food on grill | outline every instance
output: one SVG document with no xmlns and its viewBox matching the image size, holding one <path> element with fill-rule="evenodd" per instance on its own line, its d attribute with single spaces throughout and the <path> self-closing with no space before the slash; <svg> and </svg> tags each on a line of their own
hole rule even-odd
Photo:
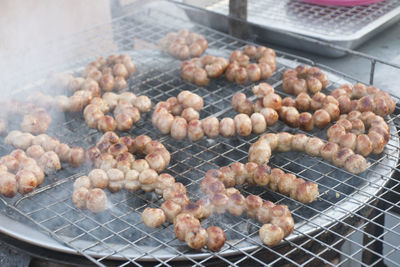
<svg viewBox="0 0 400 267">
<path fill-rule="evenodd" d="M 38 165 L 34 159 L 25 154 L 25 152 L 19 149 L 13 151 L 8 155 L 4 156 L 0 158 L 0 193 L 7 197 L 14 197 L 18 191 L 22 194 L 28 193 L 32 191 L 39 185 L 43 182 L 44 178 L 44 174 L 42 169 Z"/>
<path fill-rule="evenodd" d="M 228 60 L 224 58 L 220 57 L 216 57 L 209 55 L 207 55 L 201 58 L 193 58 L 189 60 L 182 62 L 181 67 L 181 75 L 183 79 L 189 82 L 194 83 L 199 86 L 205 86 L 209 84 L 210 79 L 217 78 L 221 76 L 225 71 L 229 64 Z"/>
<path fill-rule="evenodd" d="M 310 203 L 316 200 L 318 193 L 318 185 L 312 182 L 307 182 L 290 174 L 284 172 L 276 168 L 272 169 L 266 165 L 260 165 L 250 162 L 244 164 L 237 162 L 229 166 L 222 167 L 218 170 L 213 169 L 208 171 L 205 176 L 200 185 L 203 191 L 208 192 L 208 190 L 213 191 L 218 182 L 222 182 L 226 188 L 230 188 L 236 185 L 241 185 L 245 183 L 263 186 L 268 186 L 271 190 L 280 192 L 283 194 L 288 195 L 292 198 L 304 203 Z M 210 187 L 211 184 L 214 187 Z"/>
<path fill-rule="evenodd" d="M 244 49 L 243 51 L 239 50 L 233 51 L 230 56 L 230 62 L 226 71 L 225 76 L 228 81 L 235 82 L 239 84 L 246 83 L 249 79 L 251 82 L 255 82 L 261 79 L 265 79 L 269 78 L 276 69 L 276 55 L 273 49 L 262 46 L 257 47 L 248 45 Z M 256 61 L 256 63 L 251 63 L 250 60 Z"/>
<path fill-rule="evenodd" d="M 188 122 L 189 122 L 193 120 L 198 120 L 200 116 L 199 112 L 192 108 L 193 107 L 188 107 L 183 110 L 181 116 Z"/>
<path fill-rule="evenodd" d="M 330 95 L 337 99 L 340 107 L 341 113 L 348 113 L 353 110 L 356 110 L 360 112 L 365 112 L 370 111 L 374 113 L 379 116 L 386 116 L 392 114 L 394 111 L 396 104 L 393 98 L 387 93 L 374 86 L 368 86 L 368 87 L 360 83 L 358 83 L 353 86 L 349 84 L 345 84 L 336 89 L 332 91 Z"/>
<path fill-rule="evenodd" d="M 298 95 L 301 93 L 306 93 L 308 92 L 314 94 L 320 91 L 328 86 L 329 82 L 327 75 L 322 72 L 318 67 L 309 67 L 304 65 L 300 65 L 293 69 L 289 69 L 284 72 L 283 77 L 283 82 L 282 86 L 285 93 Z"/>
<path fill-rule="evenodd" d="M 140 118 L 140 112 L 146 112 L 150 110 L 151 106 L 151 102 L 149 98 L 143 95 L 138 97 L 134 94 L 130 92 L 125 92 L 119 95 L 110 92 L 106 92 L 102 98 L 94 98 L 92 102 L 86 107 L 83 114 L 86 122 L 90 128 L 97 128 L 103 132 L 116 130 L 125 131 L 129 131 L 132 127 Z M 113 112 L 115 119 L 109 115 L 105 115 L 103 114 L 113 110 Z"/>
<path fill-rule="evenodd" d="M 60 160 L 57 154 L 53 151 L 47 151 L 39 158 L 38 163 L 38 164 L 45 174 L 52 174 L 56 172 L 61 169 L 61 165 Z"/>
<path fill-rule="evenodd" d="M 226 117 L 228 118 L 223 118 L 220 122 L 219 127 L 220 125 L 220 130 L 219 128 L 220 134 L 224 137 L 230 137 L 234 136 L 236 130 L 235 128 L 235 124 L 234 119 Z"/>
<path fill-rule="evenodd" d="M 80 209 L 82 209 L 86 208 L 87 196 L 88 198 L 89 190 L 91 190 L 85 187 L 79 187 L 74 190 L 72 196 L 72 201 L 75 206 Z"/>
<path fill-rule="evenodd" d="M 342 147 L 347 147 L 355 151 L 365 157 L 372 153 L 375 154 L 380 154 L 390 139 L 390 134 L 389 127 L 383 118 L 370 111 L 358 112 L 360 111 L 352 111 L 346 115 L 342 115 L 340 120 L 339 120 L 327 130 L 327 137 L 329 141 L 339 144 Z"/>
<path fill-rule="evenodd" d="M 150 228 L 157 228 L 161 226 L 165 221 L 166 217 L 162 209 L 152 208 L 147 207 L 143 212 L 142 215 L 142 219 L 145 225 Z"/>
<path fill-rule="evenodd" d="M 75 190 L 80 188 L 81 187 L 87 188 L 88 189 L 92 188 L 92 184 L 95 188 L 97 187 L 102 188 L 96 185 L 98 184 L 93 183 L 93 179 L 88 177 L 89 176 L 82 176 L 78 178 L 74 181 L 73 188 Z M 93 175 L 92 176 L 93 178 Z M 108 177 L 107 178 L 108 180 Z"/>
<path fill-rule="evenodd" d="M 356 160 L 349 161 L 347 163 L 347 158 L 355 153 L 351 149 L 346 147 L 338 150 L 333 148 L 335 147 L 327 143 L 318 138 L 314 137 L 311 138 L 301 134 L 302 135 L 296 134 L 294 135 L 284 132 L 276 134 L 270 133 L 262 136 L 254 143 L 250 146 L 249 153 L 249 161 L 254 162 L 260 165 L 268 163 L 271 155 L 272 151 L 276 150 L 280 152 L 286 152 L 292 150 L 303 151 L 312 156 L 322 157 L 327 160 L 331 161 L 335 166 L 340 167 L 344 166 L 346 170 L 352 173 L 357 174 L 364 172 L 368 168 L 369 164 L 362 155 L 357 154 Z M 350 164 L 357 160 L 357 164 Z"/>
<path fill-rule="evenodd" d="M 291 127 L 298 127 L 305 131 L 312 131 L 316 127 L 323 130 L 329 123 L 338 119 L 340 115 L 339 103 L 332 97 L 319 92 L 316 93 L 312 98 L 306 93 L 303 92 L 298 94 L 295 100 L 294 100 L 289 97 L 285 98 L 285 102 L 279 114 L 280 118 Z M 314 111 L 314 114 L 307 112 L 310 109 Z M 300 114 L 299 111 L 305 111 Z M 291 106 L 284 106 L 289 105 Z"/>
<path fill-rule="evenodd" d="M 107 207 L 107 197 L 105 193 L 102 189 L 98 188 L 93 188 L 95 189 L 90 189 L 87 195 L 86 204 L 86 208 L 90 211 L 96 213 L 104 211 Z"/>
<path fill-rule="evenodd" d="M 78 167 L 83 164 L 85 156 L 84 150 L 80 147 L 75 147 L 71 148 L 66 144 L 60 143 L 59 140 L 46 134 L 41 134 L 36 136 L 18 131 L 11 131 L 5 138 L 6 143 L 20 149 L 26 150 L 27 156 L 31 157 L 45 166 L 49 163 L 49 166 L 54 165 L 54 167 L 46 167 L 47 171 L 53 172 L 59 169 L 57 161 L 67 162 L 73 167 Z M 46 152 L 48 156 L 43 157 Z M 54 153 L 47 153 L 47 152 L 56 152 Z M 43 158 L 41 162 L 41 157 Z M 54 168 L 54 170 L 50 170 Z"/>
<path fill-rule="evenodd" d="M 252 131 L 252 121 L 248 115 L 244 114 L 239 114 L 235 116 L 234 121 L 235 125 L 236 133 L 241 136 L 249 136 Z"/>
<path fill-rule="evenodd" d="M 160 49 L 166 52 L 173 57 L 182 60 L 186 59 L 190 57 L 197 57 L 201 56 L 208 47 L 208 43 L 204 36 L 193 32 L 189 32 L 186 28 L 177 32 L 171 32 L 161 39 L 159 42 Z"/>
<path fill-rule="evenodd" d="M 120 170 L 115 168 L 111 168 L 107 170 L 107 175 L 109 180 L 108 187 L 109 191 L 113 193 L 116 192 L 117 192 L 123 189 L 125 181 L 125 174 Z"/>
<path fill-rule="evenodd" d="M 204 133 L 208 138 L 212 138 L 212 139 L 216 138 L 219 134 L 219 122 L 217 118 L 215 117 L 208 117 L 202 120 L 202 125 Z"/>
<path fill-rule="evenodd" d="M 17 172 L 15 176 L 18 186 L 18 192 L 22 194 L 25 194 L 31 192 L 35 189 L 38 184 L 37 178 L 33 172 L 23 169 Z"/>
</svg>

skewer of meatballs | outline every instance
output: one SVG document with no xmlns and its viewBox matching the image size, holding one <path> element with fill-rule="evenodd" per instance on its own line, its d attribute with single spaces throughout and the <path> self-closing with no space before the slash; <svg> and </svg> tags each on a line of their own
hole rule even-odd
<svg viewBox="0 0 400 267">
<path fill-rule="evenodd" d="M 188 198 L 182 198 L 186 193 L 186 189 L 181 183 L 175 183 L 164 189 L 163 195 L 164 201 L 160 208 L 146 208 L 142 214 L 142 218 L 145 225 L 151 228 L 155 228 L 160 226 L 166 221 L 174 224 L 174 232 L 178 239 L 187 243 L 188 246 L 194 249 L 200 249 L 204 247 L 213 251 L 218 251 L 224 245 L 226 238 L 222 229 L 216 226 L 211 226 L 206 229 L 202 228 L 199 220 L 207 218 L 213 213 L 220 214 L 227 212 L 235 216 L 241 216 L 244 212 L 250 218 L 257 218 L 263 225 L 260 229 L 260 238 L 263 243 L 269 246 L 277 245 L 282 239 L 293 231 L 294 222 L 290 212 L 286 206 L 282 205 L 276 205 L 269 201 L 263 201 L 259 196 L 251 195 L 244 197 L 236 188 L 230 188 L 226 189 L 223 183 L 216 178 L 212 177 L 215 171 L 211 171 L 201 184 L 201 188 L 206 194 L 208 198 L 202 198 L 194 203 L 189 202 Z"/>
<path fill-rule="evenodd" d="M 175 183 L 175 179 L 170 175 L 165 173 L 157 174 L 165 169 L 170 160 L 170 155 L 162 143 L 153 140 L 144 134 L 136 138 L 132 138 L 128 136 L 120 137 L 114 132 L 106 132 L 100 139 L 96 146 L 90 148 L 86 151 L 85 156 L 87 163 L 93 164 L 95 168 L 86 176 L 82 176 L 77 179 L 74 184 L 74 190 L 72 198 L 74 205 L 81 209 L 86 208 L 93 212 L 100 212 L 106 209 L 106 205 L 107 201 L 105 193 L 99 193 L 98 191 L 108 188 L 111 193 L 118 192 L 124 188 L 131 192 L 141 189 L 146 192 L 156 191 L 157 192 L 170 184 Z M 142 155 L 146 155 L 144 159 L 135 159 L 134 154 Z M 93 189 L 97 189 L 95 195 L 91 199 L 89 196 Z M 97 205 L 88 204 L 89 201 L 94 201 Z"/>
<path fill-rule="evenodd" d="M 299 133 L 294 135 L 286 132 L 282 132 L 275 134 L 273 133 L 269 133 L 262 136 L 254 143 L 250 146 L 249 153 L 249 161 L 254 162 L 260 165 L 269 163 L 272 151 L 285 152 L 292 151 L 306 152 L 309 156 L 320 157 L 332 163 L 337 167 L 344 167 L 349 173 L 358 174 L 363 172 L 370 166 L 366 159 L 362 155 L 354 153 L 352 149 L 345 147 L 341 148 L 338 144 L 331 142 L 325 142 L 321 139 L 316 137 L 308 137 L 307 135 Z"/>
<path fill-rule="evenodd" d="M 165 101 L 159 102 L 155 107 L 152 117 L 152 124 L 156 127 L 164 134 L 170 134 L 175 139 L 183 139 L 187 136 L 192 141 L 197 141 L 206 136 L 213 139 L 221 135 L 224 137 L 231 137 L 237 134 L 241 136 L 249 136 L 252 132 L 259 134 L 265 131 L 268 125 L 273 125 L 278 119 L 278 115 L 274 110 L 267 108 L 258 113 L 251 114 L 251 117 L 245 114 L 237 114 L 234 119 L 228 117 L 224 118 L 220 121 L 215 117 L 208 117 L 200 121 L 199 118 L 199 112 L 203 107 L 203 99 L 196 94 L 186 91 L 182 91 L 177 98 L 173 97 Z"/>
<path fill-rule="evenodd" d="M 85 107 L 83 114 L 85 121 L 90 128 L 97 129 L 102 132 L 112 131 L 116 130 L 123 131 L 129 131 L 136 122 L 140 121 L 141 113 L 150 111 L 151 105 L 151 101 L 146 95 L 137 96 L 131 92 L 125 92 L 120 94 L 116 94 L 112 92 L 106 92 L 101 98 L 97 97 L 92 99 L 89 105 Z M 114 117 L 106 114 L 113 111 Z"/>
<path fill-rule="evenodd" d="M 259 165 L 253 162 L 249 162 L 245 164 L 239 162 L 235 162 L 229 166 L 224 166 L 219 169 L 212 169 L 208 171 L 201 183 L 201 187 L 205 188 L 202 184 L 213 184 L 212 188 L 217 188 L 221 187 L 221 181 L 226 188 L 230 188 L 236 185 L 241 185 L 245 183 L 252 185 L 264 186 L 269 188 L 273 191 L 277 191 L 294 199 L 307 204 L 316 200 L 319 193 L 318 188 L 318 184 L 306 181 L 290 173 L 286 173 L 282 170 L 278 168 L 272 168 L 265 164 L 263 165 Z"/>
<path fill-rule="evenodd" d="M 37 161 L 46 174 L 51 174 L 61 169 L 61 162 L 69 163 L 70 166 L 75 167 L 81 166 L 84 162 L 84 149 L 78 146 L 69 147 L 69 145 L 61 142 L 57 139 L 46 134 L 42 134 L 35 136 L 29 133 L 25 133 L 15 130 L 6 135 L 5 143 L 9 144 L 16 148 L 25 150 L 27 155 Z"/>
<path fill-rule="evenodd" d="M 390 138 L 390 133 L 388 125 L 383 118 L 370 111 L 361 112 L 357 111 L 352 111 L 348 114 L 342 115 L 340 120 L 339 120 L 327 130 L 327 137 L 330 142 L 336 143 L 342 147 L 347 147 L 366 157 L 371 154 L 378 154 L 382 153 Z"/>
</svg>

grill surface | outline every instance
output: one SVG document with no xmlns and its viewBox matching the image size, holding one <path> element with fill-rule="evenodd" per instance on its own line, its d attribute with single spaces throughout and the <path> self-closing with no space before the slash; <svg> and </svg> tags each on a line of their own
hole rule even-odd
<svg viewBox="0 0 400 267">
<path fill-rule="evenodd" d="M 337 239 L 351 241 L 346 233 L 339 232 L 337 226 L 365 233 L 364 229 L 353 222 L 361 220 L 376 224 L 372 219 L 366 217 L 365 209 L 383 211 L 373 205 L 375 200 L 391 205 L 395 204 L 386 200 L 387 191 L 398 196 L 394 189 L 392 174 L 396 171 L 399 151 L 398 131 L 399 119 L 395 114 L 389 121 L 391 128 L 391 141 L 382 155 L 367 158 L 373 166 L 363 175 L 352 175 L 321 160 L 298 153 L 282 153 L 273 155 L 271 165 L 280 167 L 300 177 L 319 183 L 320 193 L 319 200 L 309 206 L 299 203 L 279 194 L 257 187 L 240 187 L 244 194 L 252 193 L 275 202 L 289 205 L 296 222 L 295 232 L 283 242 L 289 249 L 283 252 L 279 248 L 273 249 L 263 246 L 258 239 L 259 224 L 243 217 L 236 218 L 229 215 L 214 216 L 204 221 L 203 225 L 216 224 L 225 229 L 229 241 L 220 253 L 200 252 L 192 251 L 173 236 L 173 226 L 151 230 L 145 227 L 141 220 L 141 212 L 146 206 L 158 207 L 161 200 L 156 194 L 139 192 L 130 194 L 125 191 L 109 195 L 109 209 L 101 214 L 94 214 L 74 208 L 71 200 L 73 179 L 83 173 L 87 173 L 86 169 L 72 169 L 67 166 L 54 177 L 46 178 L 45 186 L 29 195 L 9 200 L 1 198 L 4 205 L 3 214 L 21 223 L 25 234 L 27 226 L 32 231 L 40 231 L 63 243 L 65 252 L 76 251 L 101 266 L 107 257 L 124 261 L 121 265 L 131 262 L 137 264 L 141 261 L 156 261 L 170 266 L 174 260 L 186 260 L 191 264 L 207 264 L 215 258 L 225 263 L 235 265 L 247 260 L 257 264 L 266 263 L 257 257 L 257 252 L 266 251 L 273 257 L 268 263 L 297 263 L 292 258 L 300 252 L 311 257 L 305 263 L 317 259 L 326 264 L 331 264 L 322 254 L 329 250 L 342 254 L 341 264 L 350 260 L 352 256 L 339 251 L 335 246 L 340 241 L 325 240 L 324 235 L 328 233 Z M 209 54 L 228 56 L 232 50 L 243 47 L 246 43 L 214 31 L 165 14 L 161 12 L 151 10 L 143 15 L 128 15 L 113 22 L 115 46 L 110 45 L 110 39 L 102 40 L 111 25 L 102 25 L 80 35 L 81 43 L 73 45 L 68 39 L 57 44 L 58 52 L 67 55 L 78 48 L 80 53 L 62 68 L 78 70 L 93 57 L 119 51 L 129 51 L 139 40 L 155 43 L 167 33 L 184 27 L 204 35 L 209 41 Z M 182 90 L 190 90 L 202 96 L 205 101 L 205 107 L 201 112 L 202 118 L 212 115 L 233 117 L 235 113 L 231 110 L 230 99 L 235 92 L 242 91 L 251 96 L 251 85 L 240 86 L 221 79 L 213 80 L 207 88 L 199 88 L 180 79 L 180 62 L 154 50 L 130 51 L 139 71 L 129 81 L 129 89 L 138 94 L 145 94 L 152 98 L 153 103 L 175 96 Z M 230 164 L 235 161 L 246 162 L 249 145 L 259 137 L 254 135 L 244 138 L 219 139 L 214 140 L 206 139 L 193 143 L 187 140 L 177 141 L 154 130 L 150 122 L 150 114 L 146 114 L 130 133 L 134 135 L 146 134 L 164 143 L 172 155 L 172 161 L 167 171 L 186 186 L 192 201 L 199 197 L 199 181 L 208 169 Z M 101 134 L 85 126 L 82 116 L 65 115 L 65 122 L 53 125 L 50 134 L 70 144 L 76 144 L 85 147 L 95 143 Z M 282 73 L 286 67 L 303 63 L 313 65 L 313 62 L 279 52 L 278 70 L 267 82 L 274 85 L 282 96 L 280 84 Z M 331 82 L 329 90 L 346 81 L 357 82 L 352 78 L 328 69 Z M 267 130 L 274 132 L 282 131 L 297 132 L 280 122 Z M 359 250 L 377 254 L 366 245 L 353 243 Z M 384 235 L 400 236 L 395 227 L 385 230 Z M 398 248 L 383 239 L 390 249 L 385 256 L 392 254 Z M 322 248 L 316 253 L 309 249 L 314 241 Z M 46 246 L 44 240 L 33 240 L 27 237 L 27 241 Z M 51 63 L 45 63 L 42 74 L 53 68 Z M 21 233 L 9 230 L 9 234 L 25 239 Z M 1 144 L 1 154 L 8 152 L 11 148 Z M 233 259 L 227 256 L 235 254 L 243 255 L 240 259 Z M 325 133 L 314 132 L 312 134 L 325 139 Z M 97 50 L 85 48 L 97 44 Z M 7 226 L 3 224 L 2 229 L 7 231 Z M 399 215 L 390 215 L 399 219 Z"/>
</svg>

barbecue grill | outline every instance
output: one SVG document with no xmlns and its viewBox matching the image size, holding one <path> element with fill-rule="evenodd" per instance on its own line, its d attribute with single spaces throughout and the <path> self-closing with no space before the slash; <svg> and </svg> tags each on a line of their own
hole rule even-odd
<svg viewBox="0 0 400 267">
<path fill-rule="evenodd" d="M 318 183 L 320 194 L 316 202 L 306 205 L 274 192 L 259 187 L 245 186 L 239 188 L 243 194 L 256 194 L 265 199 L 289 206 L 295 220 L 295 231 L 276 247 L 270 249 L 260 242 L 258 236 L 259 225 L 255 220 L 227 215 L 214 215 L 204 221 L 203 225 L 218 225 L 226 231 L 227 242 L 220 252 L 194 251 L 175 238 L 172 225 L 154 229 L 146 228 L 141 219 L 141 213 L 145 207 L 159 207 L 162 199 L 154 193 L 135 192 L 129 193 L 124 191 L 114 194 L 107 193 L 109 201 L 108 210 L 98 215 L 75 208 L 71 200 L 73 180 L 89 172 L 87 168 L 73 169 L 66 165 L 56 174 L 46 178 L 44 185 L 29 194 L 11 199 L 1 198 L 2 207 L 0 226 L 2 232 L 31 244 L 69 254 L 78 254 L 101 266 L 114 259 L 117 265 L 124 266 L 130 263 L 137 265 L 173 265 L 179 263 L 186 265 L 205 265 L 217 262 L 232 265 L 247 263 L 260 264 L 306 264 L 318 262 L 328 265 L 335 264 L 331 260 L 341 254 L 340 264 L 353 260 L 353 255 L 340 251 L 340 245 L 345 241 L 349 241 L 372 260 L 368 264 L 375 264 L 381 252 L 377 251 L 371 246 L 380 241 L 391 249 L 384 256 L 389 263 L 397 264 L 387 256 L 397 250 L 396 246 L 385 240 L 385 236 L 400 236 L 394 228 L 386 228 L 377 236 L 363 228 L 362 222 L 373 228 L 382 227 L 374 220 L 384 213 L 400 220 L 400 216 L 390 213 L 398 203 L 397 180 L 398 173 L 399 143 L 398 129 L 400 122 L 398 106 L 395 112 L 387 121 L 391 129 L 390 142 L 381 155 L 367 157 L 372 166 L 363 174 L 353 175 L 320 159 L 293 152 L 273 154 L 270 164 L 305 179 Z M 205 35 L 209 43 L 208 54 L 228 57 L 231 51 L 240 49 L 248 43 L 217 31 L 191 22 L 184 18 L 164 12 L 162 7 L 149 6 L 137 13 L 129 12 L 108 24 L 104 24 L 56 43 L 58 52 L 70 60 L 62 65 L 44 61 L 40 72 L 27 75 L 22 79 L 9 81 L 10 88 L 17 88 L 15 96 L 41 88 L 43 83 L 42 77 L 50 70 L 65 70 L 78 74 L 93 57 L 116 52 L 123 52 L 131 55 L 137 67 L 137 73 L 129 79 L 129 90 L 137 94 L 146 94 L 155 103 L 176 95 L 183 90 L 191 90 L 204 98 L 205 106 L 200 113 L 201 118 L 214 115 L 220 118 L 235 115 L 229 100 L 238 91 L 251 95 L 252 83 L 244 86 L 231 83 L 222 78 L 211 81 L 209 86 L 202 88 L 186 82 L 180 76 L 180 62 L 159 51 L 142 44 L 154 44 L 169 32 L 184 28 Z M 134 126 L 129 134 L 134 135 L 147 134 L 153 139 L 161 141 L 171 153 L 172 159 L 167 171 L 187 187 L 190 198 L 194 200 L 200 197 L 199 183 L 208 169 L 227 165 L 235 161 L 247 162 L 248 148 L 259 137 L 253 134 L 247 137 L 204 139 L 198 142 L 178 141 L 161 134 L 151 126 L 151 112 L 143 115 L 139 123 Z M 96 143 L 102 134 L 87 127 L 81 115 L 67 114 L 52 126 L 48 133 L 66 143 L 88 147 Z M 281 80 L 284 70 L 302 64 L 317 66 L 329 75 L 330 83 L 327 92 L 346 82 L 354 83 L 359 81 L 345 74 L 304 58 L 277 51 L 277 71 L 267 80 L 281 96 L 286 96 L 281 89 Z M 270 132 L 299 132 L 279 122 L 266 130 Z M 354 231 L 366 234 L 364 244 L 357 244 L 348 237 Z M 359 54 L 371 61 L 371 81 L 373 81 L 375 63 L 387 63 Z M 12 149 L 1 142 L 0 151 L 3 156 Z M 325 132 L 315 131 L 309 134 L 325 139 Z M 112 26 L 114 37 L 113 43 L 106 36 Z M 78 47 L 79 54 L 69 57 L 73 50 L 75 55 Z M 46 49 L 52 50 L 52 43 Z"/>
</svg>

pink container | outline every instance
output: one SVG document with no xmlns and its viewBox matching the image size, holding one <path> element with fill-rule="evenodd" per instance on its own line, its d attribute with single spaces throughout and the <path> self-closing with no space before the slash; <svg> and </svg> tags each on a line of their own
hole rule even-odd
<svg viewBox="0 0 400 267">
<path fill-rule="evenodd" d="M 303 0 L 303 2 L 311 3 L 320 5 L 339 6 L 352 6 L 363 5 L 367 5 L 383 1 L 384 0 Z"/>
</svg>

